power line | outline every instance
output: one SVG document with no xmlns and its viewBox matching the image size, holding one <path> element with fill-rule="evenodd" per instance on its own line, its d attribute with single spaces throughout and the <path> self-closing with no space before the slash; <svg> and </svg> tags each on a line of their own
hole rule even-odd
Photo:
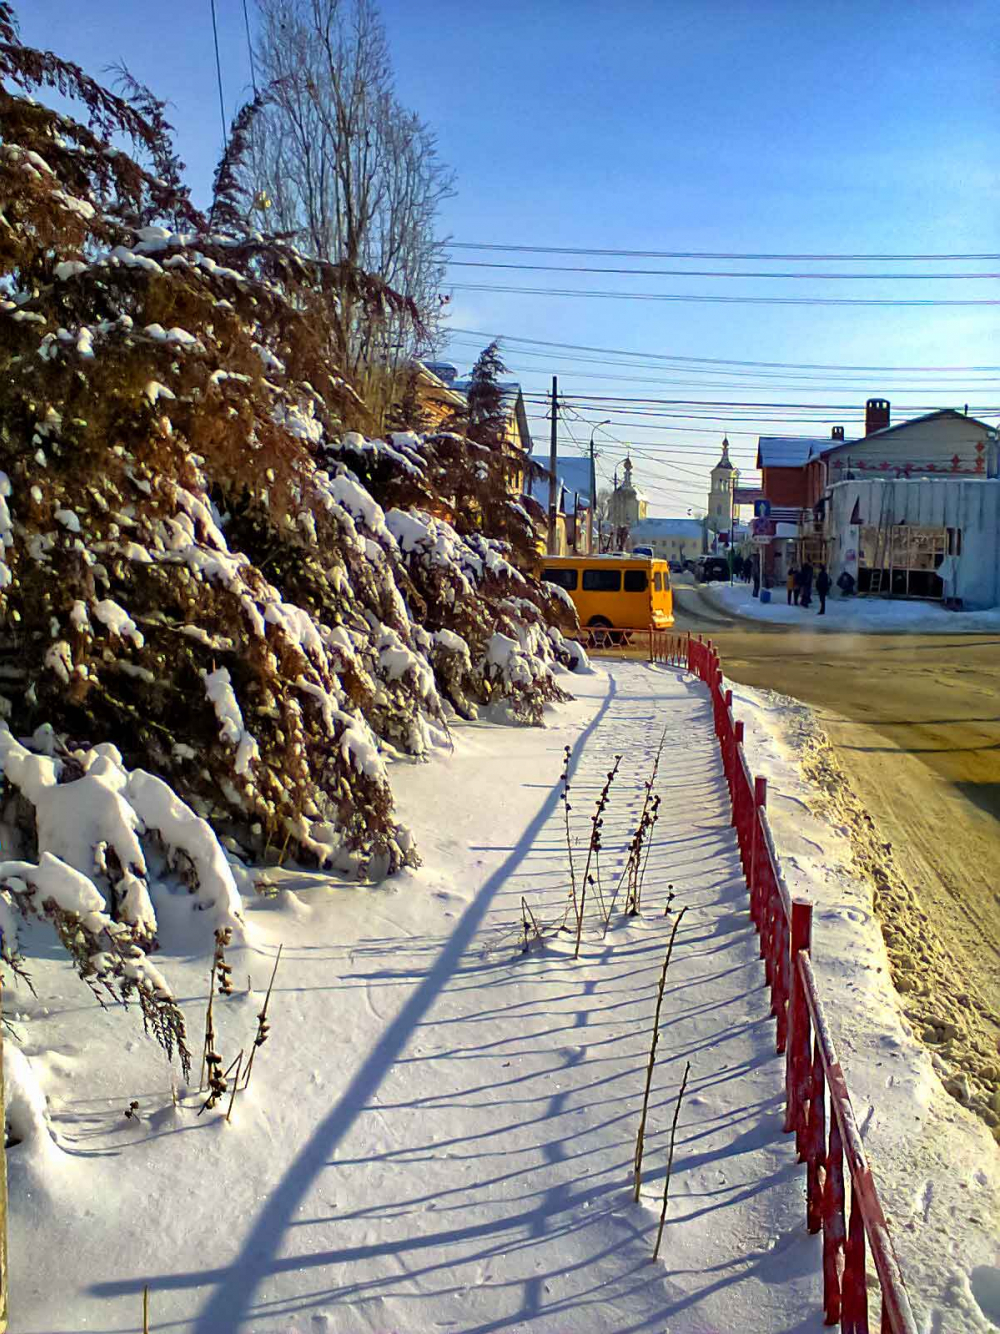
<svg viewBox="0 0 1000 1334">
<path fill-rule="evenodd" d="M 831 403 L 773 402 L 749 400 L 698 399 L 676 398 L 675 399 L 631 396 L 575 394 L 571 398 L 579 402 L 593 402 L 600 405 L 619 403 L 630 405 L 637 404 L 676 406 L 695 406 L 780 409 L 804 409 L 820 412 L 846 412 L 857 413 L 860 406 L 856 403 L 845 404 Z M 922 404 L 897 405 L 897 410 L 901 412 L 938 411 L 938 406 Z M 974 410 L 994 414 L 1000 412 L 1000 407 L 978 407 Z M 540 396 L 535 392 L 529 391 L 524 398 Z"/>
<path fill-rule="evenodd" d="M 252 87 L 255 100 L 258 94 L 255 72 L 255 63 L 248 12 L 248 5 L 247 0 L 243 0 L 243 5 L 248 53 Z"/>
<path fill-rule="evenodd" d="M 992 272 L 963 273 L 923 272 L 909 273 L 891 272 L 855 273 L 735 270 L 661 269 L 513 263 L 496 261 L 446 260 L 449 267 L 466 267 L 538 272 L 573 273 L 632 276 L 648 276 L 798 280 L 802 279 L 880 281 L 979 280 L 995 280 L 1000 278 L 1000 273 Z"/>
<path fill-rule="evenodd" d="M 224 102 L 222 76 L 218 32 L 215 0 L 210 0 L 211 17 L 213 33 L 215 57 L 217 73 L 217 81 L 222 129 L 222 143 L 225 148 L 228 136 Z"/>
<path fill-rule="evenodd" d="M 902 372 L 937 373 L 1000 372 L 1000 365 L 942 366 L 894 366 L 773 362 L 687 356 L 683 355 L 650 353 L 550 341 L 511 335 L 456 328 L 450 332 L 489 340 L 495 339 L 510 343 L 518 343 L 541 347 L 636 358 L 644 362 L 655 361 L 675 362 L 687 365 L 732 366 L 789 370 L 850 371 L 863 373 Z"/>
<path fill-rule="evenodd" d="M 890 254 L 809 254 L 752 252 L 746 253 L 682 251 L 656 251 L 613 249 L 595 249 L 528 245 L 449 241 L 441 243 L 451 249 L 475 250 L 587 256 L 608 256 L 630 258 L 684 259 L 735 261 L 828 262 L 946 262 L 977 261 L 984 262 L 1000 260 L 1000 254 L 990 253 Z"/>
<path fill-rule="evenodd" d="M 808 386 L 813 382 L 827 392 L 832 388 L 869 394 L 870 385 L 829 375 L 810 374 L 800 375 L 790 371 L 757 371 L 741 368 L 729 370 L 724 367 L 676 366 L 657 367 L 657 376 L 637 376 L 583 371 L 565 365 L 553 366 L 550 352 L 521 347 L 513 350 L 517 358 L 531 357 L 545 361 L 545 372 L 528 367 L 507 366 L 509 370 L 522 374 L 563 373 L 581 378 L 602 379 L 633 383 L 662 384 L 666 381 L 673 387 L 719 388 L 782 392 L 814 392 Z M 965 376 L 960 380 L 939 387 L 920 383 L 880 386 L 880 396 L 917 391 L 927 395 L 952 393 L 957 390 L 1000 387 L 1000 383 L 994 375 L 982 380 Z M 608 360 L 604 357 L 560 353 L 560 361 L 615 368 L 653 369 L 646 361 Z M 709 375 L 737 377 L 750 383 L 744 384 L 702 380 L 666 380 L 670 377 Z M 477 339 L 454 335 L 448 343 L 479 348 Z M 797 381 L 794 386 L 770 383 L 774 380 Z M 919 372 L 903 371 L 896 374 L 914 374 Z"/>
<path fill-rule="evenodd" d="M 732 296 L 701 294 L 619 292 L 597 289 L 530 288 L 471 283 L 450 285 L 452 291 L 477 292 L 555 297 L 572 297 L 670 303 L 827 306 L 858 307 L 959 307 L 1000 305 L 1000 298 L 941 299 L 937 298 L 894 299 L 890 298 L 847 298 L 752 296 L 746 295 Z"/>
</svg>

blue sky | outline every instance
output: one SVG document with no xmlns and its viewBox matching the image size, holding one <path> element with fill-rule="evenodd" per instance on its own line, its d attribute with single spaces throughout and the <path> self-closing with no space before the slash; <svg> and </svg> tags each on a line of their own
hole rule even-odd
<svg viewBox="0 0 1000 1334">
<path fill-rule="evenodd" d="M 1000 251 L 998 39 L 1000 16 L 994 3 L 778 2 L 520 0 L 493 7 L 449 0 L 382 0 L 400 97 L 436 129 L 442 158 L 457 172 L 457 193 L 442 217 L 443 232 L 462 242 L 664 251 L 795 253 L 955 253 Z M 613 426 L 598 433 L 606 475 L 632 443 L 638 477 L 656 513 L 681 514 L 700 505 L 725 429 L 740 467 L 752 466 L 755 435 L 856 429 L 866 396 L 884 393 L 893 400 L 895 421 L 925 406 L 1000 406 L 1000 382 L 991 374 L 754 371 L 637 364 L 611 367 L 608 358 L 540 348 L 534 355 L 512 343 L 506 357 L 529 392 L 542 390 L 557 372 L 561 391 L 589 423 L 613 416 Z M 840 307 L 682 303 L 454 291 L 450 324 L 464 330 L 664 356 L 861 366 L 964 366 L 1000 363 L 996 307 Z M 178 140 L 197 198 L 204 201 L 221 140 L 208 0 L 176 0 L 147 24 L 140 0 L 23 0 L 17 7 L 25 41 L 55 49 L 95 73 L 118 58 L 171 102 Z M 996 297 L 998 282 L 709 278 L 455 269 L 451 282 L 681 294 L 960 299 Z M 217 0 L 228 113 L 250 84 L 241 0 Z M 798 409 L 677 406 L 665 418 L 640 418 L 626 403 L 603 407 L 581 395 L 846 405 L 844 410 L 802 414 Z M 687 263 L 691 268 L 817 272 L 996 272 L 994 264 Z M 454 251 L 454 259 L 657 269 L 686 267 L 675 261 Z M 484 338 L 455 333 L 440 351 L 467 367 Z M 565 439 L 589 440 L 589 428 L 568 412 Z M 536 437 L 547 441 L 547 423 L 535 421 Z"/>
</svg>

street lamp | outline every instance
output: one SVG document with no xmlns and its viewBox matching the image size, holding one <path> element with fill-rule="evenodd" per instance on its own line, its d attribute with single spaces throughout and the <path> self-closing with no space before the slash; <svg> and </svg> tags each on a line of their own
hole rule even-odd
<svg viewBox="0 0 1000 1334">
<path fill-rule="evenodd" d="M 590 517 L 590 536 L 589 549 L 592 554 L 595 548 L 595 532 L 597 520 L 596 471 L 594 438 L 597 430 L 609 424 L 612 419 L 607 419 L 593 426 L 589 448 L 590 464 L 590 490 L 591 494 Z"/>
</svg>

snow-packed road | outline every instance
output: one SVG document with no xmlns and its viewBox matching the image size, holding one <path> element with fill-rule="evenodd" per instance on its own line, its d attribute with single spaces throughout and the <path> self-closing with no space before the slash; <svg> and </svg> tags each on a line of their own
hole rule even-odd
<svg viewBox="0 0 1000 1334">
<path fill-rule="evenodd" d="M 461 727 L 454 757 L 409 769 L 396 785 L 425 857 L 423 868 L 376 892 L 335 885 L 319 875 L 284 876 L 285 895 L 251 910 L 251 945 L 230 954 L 237 980 L 251 973 L 258 993 L 215 1006 L 226 1052 L 254 1010 L 278 942 L 285 947 L 271 1008 L 272 1035 L 231 1124 L 171 1103 L 155 1058 L 137 1087 L 135 1071 L 115 1071 L 113 1096 L 81 1098 L 64 1072 L 83 1044 L 121 1039 L 121 1016 L 110 1016 L 95 1039 L 92 1010 L 59 1015 L 62 1055 L 45 1070 L 57 1143 L 14 1167 L 16 1331 L 136 1329 L 143 1285 L 149 1284 L 154 1327 L 205 1334 L 239 1331 L 585 1331 L 728 1331 L 751 1326 L 758 1331 L 820 1330 L 818 1242 L 803 1230 L 803 1175 L 782 1125 L 782 1079 L 704 691 L 671 672 L 635 663 L 577 681 L 583 696 L 554 714 L 546 731 Z M 604 892 L 613 885 L 662 733 L 666 732 L 658 786 L 663 802 L 640 919 L 614 917 L 605 938 L 593 912 L 576 961 L 568 935 L 521 953 L 521 896 L 542 923 L 563 915 L 568 884 L 559 779 L 564 744 L 573 746 L 572 821 L 581 840 L 613 752 L 624 756 L 605 824 Z M 668 979 L 647 1139 L 644 1205 L 632 1204 L 630 1168 L 658 977 L 671 921 L 662 916 L 669 884 L 686 909 Z M 692 1069 L 680 1122 L 663 1256 L 651 1262 L 673 1103 L 686 1060 Z M 57 1237 L 62 1258 L 55 1282 L 36 1263 Z M 123 1125 L 121 1107 L 141 1091 L 142 1123 Z M 200 959 L 186 977 L 192 995 L 203 994 Z M 44 1047 L 44 1016 L 32 1015 L 32 1030 Z M 171 977 L 181 982 L 185 961 L 170 958 Z"/>
</svg>

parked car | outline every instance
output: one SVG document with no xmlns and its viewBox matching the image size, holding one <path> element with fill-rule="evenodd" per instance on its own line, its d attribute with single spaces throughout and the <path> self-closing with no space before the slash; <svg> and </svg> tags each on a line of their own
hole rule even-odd
<svg viewBox="0 0 1000 1334">
<path fill-rule="evenodd" d="M 636 557 L 645 557 L 653 560 L 654 555 L 653 548 L 647 545 L 639 545 L 632 548 L 631 554 Z"/>
<path fill-rule="evenodd" d="M 696 579 L 701 582 L 722 581 L 730 581 L 730 569 L 728 560 L 722 557 L 714 556 L 706 556 L 699 559 L 695 564 L 694 574 Z"/>
</svg>

